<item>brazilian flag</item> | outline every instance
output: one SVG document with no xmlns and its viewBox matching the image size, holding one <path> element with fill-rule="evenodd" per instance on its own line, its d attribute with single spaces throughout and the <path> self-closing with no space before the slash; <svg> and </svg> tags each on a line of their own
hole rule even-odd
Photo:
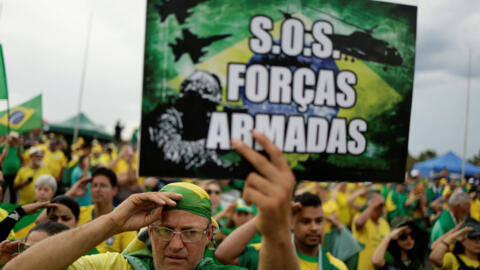
<svg viewBox="0 0 480 270">
<path fill-rule="evenodd" d="M 15 238 L 18 239 L 23 239 L 27 237 L 29 231 L 36 225 L 35 222 L 37 218 L 44 210 L 42 210 L 35 213 L 22 217 L 15 225 L 13 229 L 15 233 Z M 13 211 L 15 209 L 21 205 L 6 203 L 2 203 L 0 206 L 1 209 L 3 209 L 9 213 Z"/>
<path fill-rule="evenodd" d="M 42 96 L 41 94 L 9 110 L 9 114 L 7 116 L 7 111 L 0 112 L 0 135 L 6 135 L 8 131 L 7 130 L 8 121 L 10 130 L 16 131 L 20 133 L 27 132 L 34 129 L 42 127 Z"/>
</svg>

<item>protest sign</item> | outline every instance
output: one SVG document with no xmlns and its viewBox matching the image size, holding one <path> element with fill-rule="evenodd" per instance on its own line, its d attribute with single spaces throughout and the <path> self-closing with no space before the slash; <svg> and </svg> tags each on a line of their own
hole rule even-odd
<svg viewBox="0 0 480 270">
<path fill-rule="evenodd" d="M 141 135 L 140 174 L 150 176 L 244 178 L 251 168 L 231 147 L 230 138 L 239 138 L 255 149 L 262 150 L 252 139 L 251 132 L 254 128 L 266 134 L 284 153 L 298 179 L 320 180 L 379 181 L 402 181 L 404 176 L 414 72 L 416 21 L 416 7 L 375 1 L 271 1 L 241 0 L 231 1 L 209 0 L 190 1 L 186 0 L 169 1 L 149 0 L 147 14 Z"/>
</svg>

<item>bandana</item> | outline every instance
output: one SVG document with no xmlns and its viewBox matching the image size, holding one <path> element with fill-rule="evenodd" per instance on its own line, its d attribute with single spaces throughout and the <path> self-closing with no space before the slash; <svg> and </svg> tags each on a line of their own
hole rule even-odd
<svg viewBox="0 0 480 270">
<path fill-rule="evenodd" d="M 179 182 L 175 183 L 172 183 L 165 186 L 159 192 L 170 192 L 177 193 L 182 195 L 182 199 L 177 201 L 175 206 L 164 206 L 164 211 L 171 210 L 184 210 L 194 214 L 199 215 L 211 220 L 211 202 L 209 196 L 203 189 L 196 185 L 190 183 Z"/>
</svg>

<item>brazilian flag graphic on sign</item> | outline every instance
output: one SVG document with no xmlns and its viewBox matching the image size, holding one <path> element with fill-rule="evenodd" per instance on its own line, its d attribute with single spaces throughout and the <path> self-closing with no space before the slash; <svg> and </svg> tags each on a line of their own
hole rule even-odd
<svg viewBox="0 0 480 270">
<path fill-rule="evenodd" d="M 298 180 L 399 181 L 403 181 L 407 151 L 414 69 L 417 8 L 413 6 L 362 0 L 356 1 L 303 0 L 289 1 L 267 0 L 263 1 L 249 0 L 226 1 L 218 0 L 176 1 L 148 0 L 147 15 L 141 141 L 140 174 L 147 176 L 244 178 L 252 167 L 231 148 L 231 138 L 238 138 L 260 152 L 262 148 L 252 139 L 251 130 L 256 129 L 267 135 L 284 154 Z"/>
<path fill-rule="evenodd" d="M 4 135 L 7 134 L 7 122 L 9 125 L 10 130 L 16 131 L 21 133 L 30 131 L 31 130 L 42 127 L 42 96 L 38 95 L 32 99 L 19 105 L 15 107 L 10 109 L 9 114 L 7 114 L 7 111 L 0 112 L 0 134 Z"/>
</svg>

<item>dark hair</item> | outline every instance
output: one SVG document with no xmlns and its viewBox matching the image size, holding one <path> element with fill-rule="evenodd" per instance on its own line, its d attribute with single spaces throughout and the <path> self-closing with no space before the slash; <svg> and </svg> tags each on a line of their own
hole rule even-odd
<svg viewBox="0 0 480 270">
<path fill-rule="evenodd" d="M 293 199 L 294 202 L 299 202 L 303 205 L 301 206 L 312 206 L 314 207 L 321 206 L 321 201 L 319 197 L 309 192 L 306 192 L 299 195 L 296 195 Z"/>
<path fill-rule="evenodd" d="M 109 180 L 112 187 L 114 187 L 118 186 L 117 178 L 115 173 L 110 169 L 104 167 L 100 167 L 96 169 L 95 169 L 92 174 L 92 178 L 94 178 L 96 176 L 101 175 L 106 176 Z"/>
<path fill-rule="evenodd" d="M 81 149 L 87 149 L 92 147 L 92 145 L 90 141 L 86 141 L 81 145 Z"/>
<path fill-rule="evenodd" d="M 69 230 L 69 229 L 66 225 L 56 222 L 52 221 L 48 220 L 50 221 L 43 222 L 33 227 L 29 232 L 27 236 L 27 240 L 28 238 L 32 232 L 37 231 L 45 232 L 46 233 L 50 236 L 57 234 L 64 231 Z"/>
<path fill-rule="evenodd" d="M 80 156 L 80 157 L 78 161 L 78 164 L 80 168 L 81 166 L 82 165 L 84 160 L 90 156 L 87 155 L 84 155 Z M 83 167 L 82 169 L 84 169 Z"/>
<path fill-rule="evenodd" d="M 463 254 L 465 254 L 465 248 L 461 242 L 457 241 L 454 246 L 453 252 L 452 253 L 457 256 Z M 479 260 L 480 262 L 480 254 L 477 254 L 477 260 Z"/>
<path fill-rule="evenodd" d="M 428 245 L 428 240 L 427 233 L 418 227 L 415 222 L 412 221 L 402 225 L 403 226 L 407 225 L 412 231 L 415 235 L 415 242 L 414 246 L 411 250 L 407 251 L 407 256 L 411 262 L 409 266 L 405 268 L 401 259 L 401 248 L 398 246 L 397 241 L 390 241 L 387 250 L 392 256 L 394 259 L 393 263 L 396 267 L 396 269 L 420 269 L 420 266 L 423 266 L 425 259 L 427 255 Z"/>
<path fill-rule="evenodd" d="M 205 185 L 205 189 L 208 186 L 214 184 L 212 185 L 217 185 L 219 188 L 221 192 L 223 188 L 222 187 L 222 186 L 219 181 L 218 181 L 214 179 L 210 180 L 208 180 L 208 181 Z"/>
<path fill-rule="evenodd" d="M 80 212 L 80 208 L 78 203 L 71 197 L 63 195 L 60 195 L 55 197 L 49 202 L 54 203 L 61 204 L 67 206 L 72 212 L 76 220 L 77 221 L 78 221 Z M 52 208 L 47 208 L 47 215 L 50 213 Z"/>
</svg>

